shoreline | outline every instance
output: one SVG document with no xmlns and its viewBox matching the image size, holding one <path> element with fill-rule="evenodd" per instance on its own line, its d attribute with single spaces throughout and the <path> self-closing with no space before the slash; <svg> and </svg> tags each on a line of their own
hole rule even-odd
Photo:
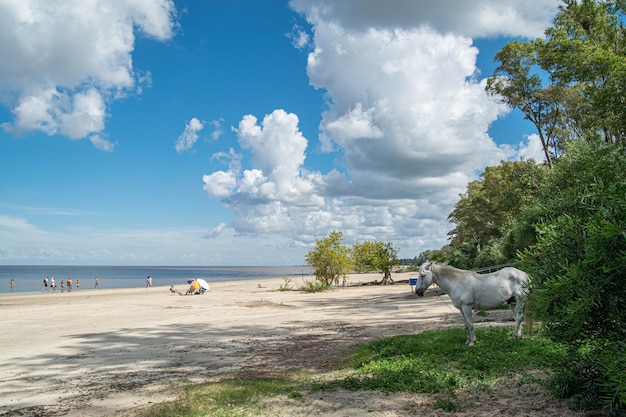
<svg viewBox="0 0 626 417">
<path fill-rule="evenodd" d="M 82 289 L 90 290 L 95 288 L 95 277 L 99 277 L 101 288 L 142 288 L 146 287 L 147 276 L 151 276 L 154 286 L 175 285 L 184 285 L 188 278 L 201 278 L 209 282 L 216 282 L 230 280 L 240 280 L 274 278 L 288 276 L 296 278 L 311 276 L 311 267 L 306 266 L 216 266 L 197 267 L 163 266 L 154 267 L 148 266 L 51 266 L 6 266 L 0 265 L 0 294 L 27 293 L 38 293 L 42 291 L 44 278 L 56 278 L 56 292 L 60 293 L 62 280 L 72 279 L 75 285 L 79 279 Z M 9 283 L 14 278 L 14 289 Z"/>
<path fill-rule="evenodd" d="M 156 285 L 149 288 L 144 286 L 130 287 L 123 287 L 109 288 L 105 286 L 98 288 L 82 286 L 79 290 L 75 289 L 71 291 L 65 290 L 61 291 L 57 283 L 57 290 L 54 292 L 47 291 L 13 292 L 6 292 L 0 293 L 0 307 L 4 300 L 16 297 L 29 296 L 35 297 L 40 296 L 46 297 L 65 296 L 76 296 L 85 293 L 90 295 L 107 291 L 113 291 L 121 294 L 127 291 L 155 291 L 164 288 L 168 291 L 171 285 L 184 292 L 190 286 L 183 284 Z M 233 285 L 239 285 L 244 287 L 248 287 L 252 281 L 256 285 L 261 282 L 268 289 L 271 284 L 276 291 L 285 282 L 283 277 L 263 277 L 259 278 L 252 278 L 228 280 L 216 281 L 209 282 L 211 289 L 216 288 L 227 288 Z M 382 279 L 383 274 L 373 273 L 366 273 L 362 274 L 351 274 L 347 287 L 353 287 L 366 285 Z M 391 273 L 395 284 L 408 284 L 408 278 L 418 273 L 413 271 L 411 272 L 405 272 Z M 314 275 L 304 275 L 306 276 L 291 277 L 293 290 L 297 290 L 304 281 L 316 280 Z M 341 284 L 340 286 L 335 288 L 342 288 Z M 358 277 L 359 281 L 355 281 Z"/>
</svg>

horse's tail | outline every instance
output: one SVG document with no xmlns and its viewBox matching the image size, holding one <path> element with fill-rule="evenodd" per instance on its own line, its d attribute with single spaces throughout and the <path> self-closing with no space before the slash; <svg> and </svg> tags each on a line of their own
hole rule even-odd
<svg viewBox="0 0 626 417">
<path fill-rule="evenodd" d="M 523 311 L 522 309 L 523 317 L 523 326 L 525 330 L 528 335 L 532 334 L 533 329 L 534 325 L 534 315 L 529 301 L 529 295 L 531 288 L 532 278 L 527 274 L 528 279 L 525 288 L 523 299 Z"/>
<path fill-rule="evenodd" d="M 524 304 L 523 309 L 523 326 L 527 335 L 533 334 L 532 333 L 534 325 L 534 320 L 533 315 L 531 310 L 529 309 L 527 304 Z"/>
</svg>

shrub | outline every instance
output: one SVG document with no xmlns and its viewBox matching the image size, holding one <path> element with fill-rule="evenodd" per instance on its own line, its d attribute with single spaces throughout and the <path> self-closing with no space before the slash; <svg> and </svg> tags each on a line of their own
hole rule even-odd
<svg viewBox="0 0 626 417">
<path fill-rule="evenodd" d="M 520 230 L 535 229 L 537 242 L 525 250 L 521 257 L 521 267 L 533 277 L 533 287 L 529 299 L 529 305 L 535 317 L 543 322 L 546 332 L 554 340 L 568 345 L 574 361 L 562 364 L 555 379 L 556 388 L 565 395 L 576 399 L 577 405 L 586 409 L 602 407 L 610 414 L 625 415 L 626 395 L 626 380 L 623 373 L 626 355 L 623 342 L 626 338 L 626 309 L 622 308 L 626 295 L 626 157 L 621 146 L 578 141 L 567 145 L 565 156 L 558 159 L 547 178 L 544 192 L 529 211 L 532 215 L 523 218 L 532 221 L 525 226 L 519 225 Z M 571 372 L 574 365 L 585 372 Z"/>
</svg>

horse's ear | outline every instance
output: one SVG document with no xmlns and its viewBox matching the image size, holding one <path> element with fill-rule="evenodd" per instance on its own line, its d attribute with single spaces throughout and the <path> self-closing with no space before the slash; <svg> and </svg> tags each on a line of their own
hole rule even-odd
<svg viewBox="0 0 626 417">
<path fill-rule="evenodd" d="M 429 270 L 432 264 L 432 261 L 429 261 L 424 264 L 424 270 Z"/>
</svg>

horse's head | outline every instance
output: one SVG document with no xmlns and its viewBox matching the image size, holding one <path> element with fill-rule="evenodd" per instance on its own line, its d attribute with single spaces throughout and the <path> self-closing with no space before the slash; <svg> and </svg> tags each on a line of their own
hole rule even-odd
<svg viewBox="0 0 626 417">
<path fill-rule="evenodd" d="M 415 293 L 420 297 L 424 295 L 424 293 L 432 283 L 433 278 L 432 273 L 431 267 L 432 263 L 430 261 L 423 264 L 420 268 L 418 282 L 415 289 Z"/>
</svg>

